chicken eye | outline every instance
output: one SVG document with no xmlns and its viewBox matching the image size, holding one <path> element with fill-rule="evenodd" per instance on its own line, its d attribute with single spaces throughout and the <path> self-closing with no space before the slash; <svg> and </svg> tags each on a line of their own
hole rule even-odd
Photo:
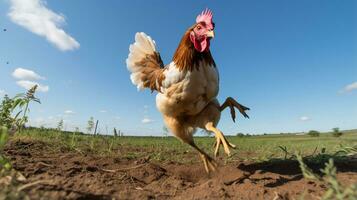
<svg viewBox="0 0 357 200">
<path fill-rule="evenodd" d="M 202 27 L 200 26 L 195 27 L 198 29 L 196 30 L 201 30 Z"/>
</svg>

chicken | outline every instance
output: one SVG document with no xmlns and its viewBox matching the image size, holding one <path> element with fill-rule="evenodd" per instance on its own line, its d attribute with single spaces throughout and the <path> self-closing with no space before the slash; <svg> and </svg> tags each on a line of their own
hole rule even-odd
<svg viewBox="0 0 357 200">
<path fill-rule="evenodd" d="M 197 16 L 195 24 L 186 31 L 173 57 L 172 62 L 165 66 L 162 61 L 160 55 L 157 51 L 155 41 L 149 36 L 142 32 L 135 34 L 135 43 L 131 44 L 129 49 L 130 53 L 126 61 L 127 67 L 131 74 L 130 78 L 133 84 L 139 89 L 149 88 L 152 92 L 157 90 L 156 101 L 156 105 L 158 109 L 162 114 L 165 123 L 174 136 L 193 147 L 199 154 L 204 164 L 205 169 L 208 173 L 217 169 L 217 162 L 196 145 L 193 139 L 193 135 L 198 127 L 214 133 L 216 138 L 214 155 L 217 156 L 221 145 L 222 145 L 226 154 L 230 156 L 230 149 L 236 146 L 227 141 L 223 134 L 217 127 L 221 113 L 226 107 L 230 108 L 233 121 L 235 121 L 235 107 L 242 113 L 244 117 L 249 117 L 245 112 L 248 108 L 240 104 L 230 97 L 221 105 L 217 99 L 219 88 L 219 75 L 217 67 L 210 51 L 210 42 L 214 35 L 214 29 L 215 25 L 212 21 L 213 16 L 211 11 L 207 9 Z"/>
</svg>

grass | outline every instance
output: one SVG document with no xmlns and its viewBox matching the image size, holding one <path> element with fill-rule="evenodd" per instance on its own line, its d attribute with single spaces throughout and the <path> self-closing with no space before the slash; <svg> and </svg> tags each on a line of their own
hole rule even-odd
<svg viewBox="0 0 357 200">
<path fill-rule="evenodd" d="M 190 154 L 197 153 L 188 145 L 184 144 L 174 137 L 139 137 L 127 136 L 123 137 L 86 135 L 80 133 L 60 132 L 56 130 L 31 128 L 27 129 L 15 134 L 11 140 L 39 140 L 50 144 L 55 151 L 64 147 L 74 151 L 83 152 L 90 152 L 102 155 L 114 156 L 119 154 L 130 158 L 134 158 L 144 156 L 150 156 L 152 160 L 162 161 L 191 162 L 198 159 Z M 324 151 L 325 154 L 331 154 L 341 150 L 341 146 L 357 146 L 357 132 L 348 132 L 337 138 L 329 134 L 322 134 L 318 137 L 313 137 L 305 135 L 296 135 L 292 134 L 282 135 L 269 135 L 244 137 L 228 136 L 227 139 L 238 147 L 232 151 L 231 160 L 252 161 L 256 162 L 269 160 L 270 158 L 284 159 L 288 156 L 289 152 L 299 152 L 302 156 L 314 154 L 317 151 Z M 212 155 L 213 149 L 214 138 L 210 137 L 196 137 L 195 140 L 198 146 L 202 148 L 208 153 Z"/>
</svg>

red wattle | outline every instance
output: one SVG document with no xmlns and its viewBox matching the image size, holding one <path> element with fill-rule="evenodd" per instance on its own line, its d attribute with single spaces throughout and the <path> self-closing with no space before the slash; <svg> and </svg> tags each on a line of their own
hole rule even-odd
<svg viewBox="0 0 357 200">
<path fill-rule="evenodd" d="M 193 42 L 195 49 L 200 52 L 204 52 L 204 51 L 208 50 L 209 46 L 209 42 L 206 37 L 202 38 L 200 42 L 198 39 L 197 40 L 194 34 L 190 34 L 190 38 L 191 42 Z"/>
</svg>

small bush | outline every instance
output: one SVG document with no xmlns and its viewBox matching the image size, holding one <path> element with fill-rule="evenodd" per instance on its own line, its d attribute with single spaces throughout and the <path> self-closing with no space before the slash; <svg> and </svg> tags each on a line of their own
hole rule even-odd
<svg viewBox="0 0 357 200">
<path fill-rule="evenodd" d="M 308 132 L 308 136 L 309 135 L 312 137 L 319 137 L 320 136 L 320 132 L 313 130 L 312 130 Z"/>
<path fill-rule="evenodd" d="M 342 132 L 338 129 L 340 128 L 335 127 L 337 128 L 333 128 L 332 130 L 332 134 L 334 137 L 338 137 L 342 136 Z"/>
<path fill-rule="evenodd" d="M 241 137 L 243 137 L 246 136 L 242 133 L 237 133 L 236 136 Z"/>
</svg>

